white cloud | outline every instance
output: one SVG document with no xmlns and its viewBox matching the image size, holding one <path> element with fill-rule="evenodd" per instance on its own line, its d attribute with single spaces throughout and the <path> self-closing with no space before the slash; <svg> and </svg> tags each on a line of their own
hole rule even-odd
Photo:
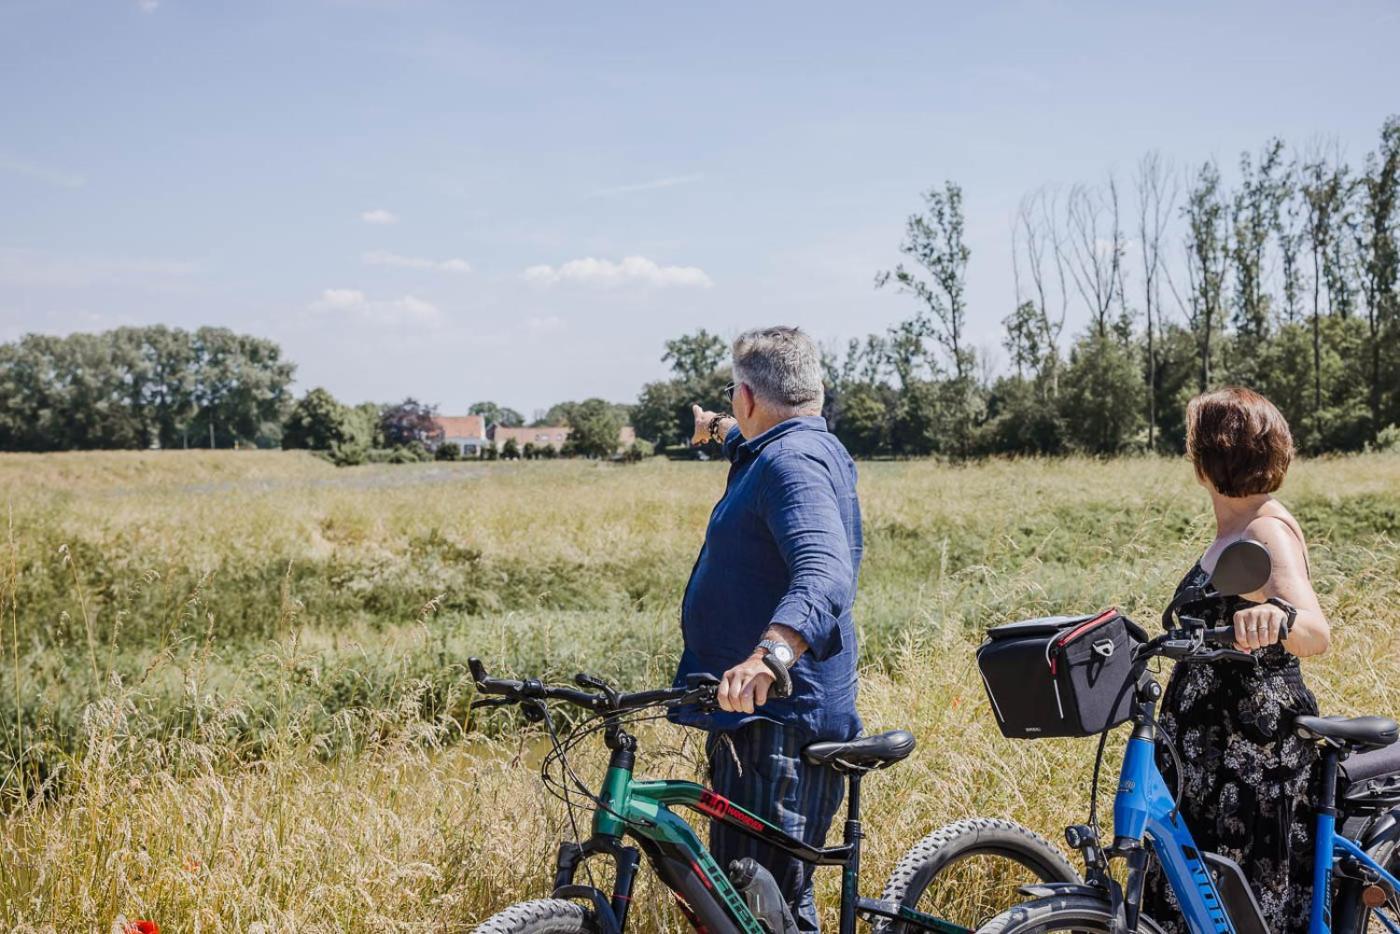
<svg viewBox="0 0 1400 934">
<path fill-rule="evenodd" d="M 388 210 L 381 208 L 363 211 L 360 216 L 363 221 L 370 224 L 381 225 L 388 225 L 398 223 L 398 216 Z"/>
<path fill-rule="evenodd" d="M 590 197 L 600 197 L 669 188 L 698 181 L 704 177 L 700 174 L 689 174 L 687 175 L 663 177 L 647 181 L 602 188 L 590 192 Z"/>
<path fill-rule="evenodd" d="M 440 260 L 400 255 L 387 251 L 377 250 L 364 253 L 361 260 L 366 264 L 416 269 L 426 269 L 458 273 L 467 273 L 471 271 L 471 265 L 466 261 L 459 258 Z"/>
<path fill-rule="evenodd" d="M 363 305 L 367 299 L 362 291 L 351 289 L 326 289 L 316 304 L 325 308 L 348 308 Z"/>
<path fill-rule="evenodd" d="M 527 328 L 532 336 L 538 336 L 562 331 L 566 329 L 566 322 L 559 316 L 550 315 L 541 317 L 530 317 L 526 322 Z"/>
<path fill-rule="evenodd" d="M 390 300 L 374 300 L 369 298 L 359 289 L 324 289 L 320 298 L 308 305 L 312 311 L 350 315 L 364 322 L 380 325 L 414 325 L 434 327 L 443 322 L 443 316 L 439 308 L 428 301 L 409 295 Z"/>
<path fill-rule="evenodd" d="M 74 189 L 82 187 L 87 182 L 83 175 L 37 164 L 33 162 L 6 155 L 0 153 L 0 170 L 40 181 L 56 187 Z"/>
<path fill-rule="evenodd" d="M 700 268 L 692 266 L 662 266 L 650 259 L 639 256 L 628 256 L 618 262 L 590 257 L 568 261 L 557 267 L 538 265 L 527 268 L 522 275 L 525 280 L 544 285 L 551 285 L 561 282 L 573 282 L 605 287 L 614 287 L 627 284 L 640 284 L 663 287 L 671 286 L 709 288 L 713 283 L 709 276 Z"/>
</svg>

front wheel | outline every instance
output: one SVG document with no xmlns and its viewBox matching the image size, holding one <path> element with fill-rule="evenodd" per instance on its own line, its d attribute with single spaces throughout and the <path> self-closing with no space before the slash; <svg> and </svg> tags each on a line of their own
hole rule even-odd
<svg viewBox="0 0 1400 934">
<path fill-rule="evenodd" d="M 1068 930 L 1090 932 L 1109 932 L 1113 926 L 1113 911 L 1107 900 L 1087 895 L 1067 895 L 1046 897 L 1023 903 L 1003 912 L 978 930 L 978 934 L 1040 934 L 1044 932 Z M 1142 934 L 1161 934 L 1161 928 L 1150 918 L 1144 915 L 1139 917 L 1138 930 Z"/>
<path fill-rule="evenodd" d="M 1018 892 L 1022 886 L 1039 882 L 1078 883 L 1081 878 L 1060 852 L 1043 837 L 1012 821 L 980 818 L 957 821 L 926 835 L 898 862 L 885 887 L 882 899 L 930 915 L 971 931 L 1025 898 Z M 883 934 L 903 934 L 921 929 L 898 921 L 885 921 L 876 927 Z"/>
<path fill-rule="evenodd" d="M 517 904 L 505 909 L 475 928 L 474 934 L 595 934 L 598 930 L 591 913 L 580 904 L 559 899 L 540 899 Z"/>
</svg>

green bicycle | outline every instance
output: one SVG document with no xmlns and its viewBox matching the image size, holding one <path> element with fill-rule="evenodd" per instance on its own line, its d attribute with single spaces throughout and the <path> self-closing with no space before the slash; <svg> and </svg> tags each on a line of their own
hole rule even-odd
<svg viewBox="0 0 1400 934">
<path fill-rule="evenodd" d="M 538 680 L 491 679 L 478 658 L 468 661 L 480 696 L 473 708 L 519 704 L 528 720 L 547 723 L 553 746 L 540 768 L 545 784 L 572 807 L 581 795 L 593 812 L 591 836 L 582 842 L 565 842 L 559 848 L 552 897 L 512 905 L 478 926 L 477 934 L 619 934 L 626 929 L 633 886 L 643 855 L 664 885 L 672 891 L 694 930 L 715 934 L 786 934 L 797 929 L 772 877 L 750 858 L 721 869 L 693 828 L 671 808 L 682 805 L 816 866 L 842 867 L 839 934 L 853 934 L 859 916 L 883 934 L 969 932 L 1022 898 L 1017 891 L 1028 883 L 1079 882 L 1078 874 L 1048 841 L 1009 820 L 964 819 L 927 835 L 899 861 L 879 900 L 859 895 L 861 843 L 861 782 L 864 776 L 906 758 L 915 748 L 914 736 L 903 730 L 841 742 L 813 742 L 802 751 L 809 762 L 833 767 L 848 777 L 847 814 L 840 845 L 812 847 L 705 787 L 689 781 L 637 779 L 634 774 L 638 742 L 624 727 L 638 720 L 660 718 L 657 709 L 685 703 L 716 710 L 716 677 L 692 675 L 685 686 L 621 694 L 598 678 L 577 674 L 574 688 L 549 686 Z M 590 791 L 567 764 L 570 749 L 600 732 L 611 756 L 600 790 Z M 578 868 L 595 855 L 614 862 L 612 892 L 576 882 Z M 550 700 L 576 705 L 592 715 L 565 738 L 556 733 L 547 704 Z"/>
</svg>

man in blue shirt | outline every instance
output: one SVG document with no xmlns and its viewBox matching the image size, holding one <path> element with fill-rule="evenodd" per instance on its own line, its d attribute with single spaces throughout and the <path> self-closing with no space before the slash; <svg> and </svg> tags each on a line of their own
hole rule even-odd
<svg viewBox="0 0 1400 934">
<path fill-rule="evenodd" d="M 682 603 L 683 652 L 676 683 L 692 672 L 722 673 L 719 713 L 678 712 L 676 719 L 711 731 L 707 744 L 712 784 L 720 794 L 814 845 L 821 845 L 843 794 L 842 780 L 833 770 L 804 763 L 799 750 L 810 741 L 852 739 L 862 728 L 855 708 L 857 647 L 852 615 L 862 544 L 855 464 L 821 417 L 823 393 L 820 353 L 811 339 L 795 328 L 775 327 L 746 332 L 733 343 L 732 417 L 694 408 L 697 442 L 719 440 L 731 465 L 724 494 L 714 509 Z M 810 866 L 717 823 L 711 824 L 711 850 L 720 865 L 752 855 L 773 874 L 792 906 L 800 931 L 818 931 Z M 769 696 L 777 677 L 791 678 L 790 697 Z"/>
</svg>

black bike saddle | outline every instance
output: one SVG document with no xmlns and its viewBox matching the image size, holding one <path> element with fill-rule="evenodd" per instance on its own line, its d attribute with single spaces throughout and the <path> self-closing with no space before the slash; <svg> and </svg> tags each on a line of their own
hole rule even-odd
<svg viewBox="0 0 1400 934">
<path fill-rule="evenodd" d="M 1350 718 L 1300 715 L 1294 718 L 1294 728 L 1304 739 L 1327 740 L 1337 745 L 1343 745 L 1355 748 L 1380 748 L 1395 743 L 1400 736 L 1400 726 L 1393 719 L 1376 716 L 1365 716 Z"/>
<path fill-rule="evenodd" d="M 914 750 L 916 743 L 914 736 L 906 730 L 897 730 L 873 736 L 863 737 L 843 742 L 829 741 L 812 743 L 802 748 L 802 753 L 807 762 L 817 765 L 828 765 L 842 772 L 862 772 L 883 768 L 905 758 Z"/>
</svg>

